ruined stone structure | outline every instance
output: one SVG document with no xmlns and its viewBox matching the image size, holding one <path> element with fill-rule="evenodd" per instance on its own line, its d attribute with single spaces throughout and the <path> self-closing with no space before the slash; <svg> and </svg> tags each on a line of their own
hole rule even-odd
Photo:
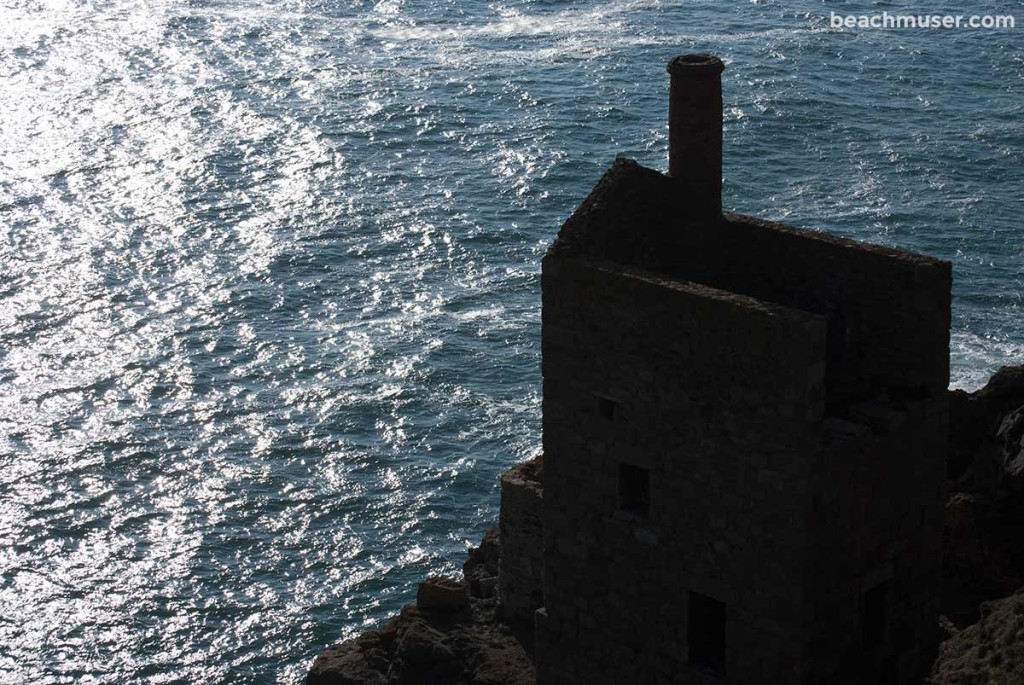
<svg viewBox="0 0 1024 685">
<path fill-rule="evenodd" d="M 1024 370 L 1004 369 L 975 397 L 947 395 L 951 265 L 939 260 L 721 211 L 722 63 L 712 56 L 688 55 L 671 61 L 669 175 L 618 159 L 563 227 L 543 261 L 543 455 L 502 475 L 500 532 L 490 530 L 464 567 L 465 583 L 431 578 L 421 586 L 417 601 L 383 627 L 325 651 L 313 665 L 306 683 L 414 683 L 552 685 L 690 684 L 759 685 L 920 685 L 938 652 L 943 503 L 949 406 L 957 410 L 958 470 L 991 461 L 988 435 L 1003 435 L 1010 465 L 1019 461 Z M 960 657 L 937 671 L 944 683 L 975 667 Z M 1016 664 L 1003 646 L 984 657 Z"/>
<path fill-rule="evenodd" d="M 541 520 L 543 491 L 542 478 L 542 460 L 538 457 L 509 469 L 502 475 L 499 535 L 503 548 L 499 558 L 498 593 L 502 603 L 502 616 L 506 621 L 517 624 L 532 624 L 535 610 L 543 604 L 543 529 Z"/>
<path fill-rule="evenodd" d="M 503 558 L 516 548 L 528 555 L 502 561 L 499 594 L 509 613 L 521 617 L 536 608 L 535 662 L 540 685 L 615 683 L 732 683 L 745 685 L 919 683 L 936 655 L 946 417 L 951 269 L 948 262 L 721 211 L 721 60 L 694 54 L 671 61 L 669 175 L 618 159 L 564 226 L 543 261 L 543 487 L 513 471 L 503 484 Z M 543 581 L 529 550 L 538 556 L 543 535 Z M 541 526 L 530 522 L 530 506 L 542 506 Z"/>
</svg>

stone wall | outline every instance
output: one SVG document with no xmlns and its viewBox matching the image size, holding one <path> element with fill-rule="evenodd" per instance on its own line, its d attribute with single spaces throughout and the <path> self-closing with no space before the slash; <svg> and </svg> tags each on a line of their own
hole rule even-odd
<svg viewBox="0 0 1024 685">
<path fill-rule="evenodd" d="M 951 264 L 933 258 L 733 214 L 713 224 L 683 224 L 677 217 L 688 215 L 670 178 L 629 160 L 619 159 L 562 229 L 551 252 L 587 258 L 608 259 L 828 317 L 828 387 L 830 412 L 841 413 L 851 404 L 883 391 L 916 398 L 942 394 L 948 385 L 948 339 L 950 303 Z"/>
<path fill-rule="evenodd" d="M 821 317 L 715 290 L 617 267 L 548 255 L 544 265 L 543 349 L 545 485 L 545 615 L 538 624 L 537 663 L 540 683 L 695 682 L 699 672 L 688 665 L 688 604 L 691 590 L 727 604 L 727 642 L 744 648 L 729 656 L 729 672 L 740 682 L 789 683 L 805 668 L 814 605 L 793 580 L 808 573 L 812 517 L 808 493 L 815 463 L 816 427 L 822 412 L 826 323 Z M 638 515 L 621 506 L 620 470 L 624 465 L 644 470 L 649 478 L 649 510 Z"/>
<path fill-rule="evenodd" d="M 948 339 L 952 266 L 948 262 L 846 240 L 828 234 L 799 230 L 779 224 L 731 214 L 713 231 L 679 231 L 681 254 L 695 256 L 681 263 L 678 275 L 829 317 L 827 386 L 831 410 L 845 413 L 849 405 L 884 392 L 905 397 L 933 397 L 943 394 L 948 384 Z"/>
<path fill-rule="evenodd" d="M 620 159 L 566 224 L 543 262 L 544 453 L 544 609 L 537 613 L 537 666 L 540 685 L 587 683 L 901 683 L 919 682 L 935 652 L 946 420 L 950 264 L 937 260 L 733 215 L 705 224 L 686 224 L 670 179 Z"/>
<path fill-rule="evenodd" d="M 543 459 L 539 456 L 517 465 L 504 473 L 501 478 L 500 536 L 502 543 L 498 581 L 502 617 L 509 622 L 532 624 L 535 611 L 543 605 L 543 533 L 541 516 L 543 492 L 542 477 Z"/>
<path fill-rule="evenodd" d="M 825 422 L 825 441 L 814 487 L 815 552 L 814 573 L 807 590 L 815 595 L 818 611 L 812 653 L 814 657 L 813 671 L 823 683 L 920 683 L 937 654 L 941 565 L 942 517 L 945 478 L 943 460 L 946 449 L 947 398 L 943 396 L 914 402 L 869 402 L 852 409 L 859 423 L 831 420 Z M 871 591 L 881 592 L 885 598 L 884 616 L 876 644 L 865 644 L 865 600 Z"/>
</svg>

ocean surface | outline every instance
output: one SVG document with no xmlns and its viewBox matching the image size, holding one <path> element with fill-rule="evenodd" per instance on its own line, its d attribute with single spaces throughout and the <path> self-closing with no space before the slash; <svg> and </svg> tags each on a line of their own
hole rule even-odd
<svg viewBox="0 0 1024 685">
<path fill-rule="evenodd" d="M 496 520 L 499 473 L 539 449 L 539 268 L 545 245 L 617 154 L 666 168 L 666 60 L 679 52 L 708 51 L 725 58 L 725 207 L 953 260 L 955 279 L 951 385 L 975 389 L 1000 365 L 1024 360 L 1024 2 L 929 3 L 929 13 L 1016 14 L 1017 30 L 832 30 L 827 13 L 916 12 L 916 4 L 891 2 L 570 0 L 476 1 L 0 0 L 0 683 L 297 683 L 319 650 L 380 621 L 414 598 L 415 583 L 429 572 L 456 572 L 466 549 Z"/>
</svg>

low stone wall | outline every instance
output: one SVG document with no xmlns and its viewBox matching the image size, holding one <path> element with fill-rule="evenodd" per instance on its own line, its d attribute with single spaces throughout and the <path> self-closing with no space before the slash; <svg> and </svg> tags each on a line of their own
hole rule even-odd
<svg viewBox="0 0 1024 685">
<path fill-rule="evenodd" d="M 515 623 L 532 623 L 534 612 L 543 605 L 543 532 L 541 516 L 543 492 L 542 478 L 543 462 L 541 455 L 507 470 L 501 477 L 500 537 L 502 551 L 500 556 L 498 586 L 503 619 Z"/>
</svg>

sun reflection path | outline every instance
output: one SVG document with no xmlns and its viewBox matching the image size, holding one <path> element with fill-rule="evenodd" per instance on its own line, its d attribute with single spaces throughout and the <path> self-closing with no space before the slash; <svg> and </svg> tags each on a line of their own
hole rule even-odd
<svg viewBox="0 0 1024 685">
<path fill-rule="evenodd" d="M 904 34 L 898 46 L 879 34 L 863 49 L 779 7 L 697 4 L 687 14 L 656 0 L 618 0 L 561 4 L 529 2 L 168 2 L 11 0 L 0 6 L 0 644 L 0 683 L 297 682 L 315 651 L 394 612 L 426 573 L 449 570 L 495 516 L 497 474 L 537 449 L 539 430 L 539 261 L 552 234 L 617 152 L 661 168 L 666 146 L 661 93 L 650 87 L 650 68 L 681 48 L 718 45 L 741 87 L 727 97 L 728 137 L 759 163 L 732 165 L 728 201 L 748 211 L 902 246 L 955 258 L 962 298 L 954 335 L 955 383 L 974 385 L 1001 362 L 1019 357 L 1020 235 L 1004 211 L 979 197 L 1015 197 L 1021 181 L 1019 97 L 996 88 L 972 135 L 963 137 L 950 113 L 960 95 L 965 53 L 1003 70 L 992 77 L 1011 84 L 1024 75 L 1019 46 L 994 41 L 983 50 L 949 50 L 954 66 Z M 896 58 L 920 90 L 872 95 L 874 61 Z M 927 136 L 895 136 L 889 113 L 861 106 L 882 99 Z M 813 69 L 834 57 L 847 78 L 842 87 Z M 984 188 L 964 180 L 963 168 L 994 169 Z M 810 170 L 779 180 L 778 168 Z"/>
</svg>

